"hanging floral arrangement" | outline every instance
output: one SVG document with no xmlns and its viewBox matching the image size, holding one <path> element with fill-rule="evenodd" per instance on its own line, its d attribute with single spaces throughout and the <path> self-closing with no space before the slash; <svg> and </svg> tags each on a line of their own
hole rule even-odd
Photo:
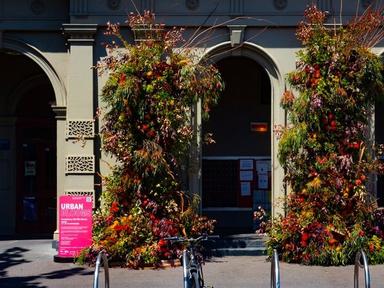
<svg viewBox="0 0 384 288">
<path fill-rule="evenodd" d="M 384 38 L 382 25 L 384 18 L 382 11 L 367 10 L 363 15 L 354 19 L 345 27 L 333 27 L 325 24 L 326 14 L 312 5 L 305 12 L 305 22 L 300 23 L 296 35 L 305 47 L 298 52 L 297 69 L 288 75 L 288 82 L 295 91 L 286 91 L 283 95 L 281 103 L 288 115 L 290 124 L 280 132 L 279 151 L 279 160 L 285 171 L 285 180 L 289 193 L 286 205 L 286 215 L 275 220 L 269 232 L 270 238 L 268 244 L 269 253 L 276 248 L 284 261 L 307 264 L 324 265 L 344 265 L 352 263 L 358 250 L 363 249 L 367 252 L 370 263 L 384 263 L 384 228 L 383 213 L 377 210 L 376 200 L 368 190 L 369 178 L 372 173 L 383 172 L 383 165 L 374 157 L 382 154 L 382 147 L 372 146 L 369 124 L 376 99 L 384 93 L 383 65 L 380 57 L 372 53 L 370 49 Z"/>
<path fill-rule="evenodd" d="M 103 88 L 101 97 L 105 105 L 105 110 L 101 131 L 103 150 L 113 156 L 117 161 L 117 165 L 112 168 L 112 174 L 104 178 L 105 187 L 100 200 L 101 205 L 94 216 L 93 245 L 82 253 L 82 259 L 91 262 L 98 251 L 105 250 L 111 259 L 133 268 L 158 264 L 161 259 L 168 259 L 176 256 L 177 251 L 169 248 L 163 238 L 178 235 L 193 236 L 203 232 L 210 233 L 213 229 L 213 220 L 197 215 L 198 199 L 186 193 L 184 178 L 192 144 L 196 136 L 193 129 L 194 105 L 201 100 L 203 117 L 207 119 L 209 107 L 217 102 L 223 87 L 219 72 L 214 66 L 201 60 L 197 61 L 189 49 L 177 49 L 177 45 L 182 42 L 182 30 L 178 29 L 167 30 L 163 25 L 156 24 L 154 14 L 147 11 L 142 15 L 130 15 L 127 23 L 137 38 L 135 44 L 131 44 L 123 37 L 118 24 L 108 24 L 106 34 L 118 37 L 117 41 L 121 46 L 114 42 L 107 46 L 109 55 L 98 63 L 99 73 L 108 73 L 108 80 Z"/>
</svg>

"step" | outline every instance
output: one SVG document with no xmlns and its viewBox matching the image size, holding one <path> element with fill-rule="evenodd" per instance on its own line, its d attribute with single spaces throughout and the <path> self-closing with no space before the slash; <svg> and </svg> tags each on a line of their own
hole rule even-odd
<svg viewBox="0 0 384 288">
<path fill-rule="evenodd" d="M 268 238 L 264 235 L 256 234 L 239 234 L 237 235 L 231 235 L 223 236 L 218 239 L 215 239 L 212 245 L 216 248 L 244 248 L 255 247 L 253 248 L 265 247 L 265 242 Z"/>
<path fill-rule="evenodd" d="M 248 247 L 250 248 L 222 248 L 212 249 L 211 254 L 212 252 L 212 256 L 218 257 L 229 256 L 256 256 L 267 255 L 266 253 L 266 249 L 262 247 L 258 248 L 252 247 Z"/>
<path fill-rule="evenodd" d="M 208 253 L 214 256 L 237 256 L 246 255 L 250 256 L 259 255 L 266 255 L 266 247 L 265 242 L 267 239 L 267 235 L 256 234 L 244 234 L 228 235 L 222 236 L 218 239 L 214 239 L 205 244 Z"/>
</svg>

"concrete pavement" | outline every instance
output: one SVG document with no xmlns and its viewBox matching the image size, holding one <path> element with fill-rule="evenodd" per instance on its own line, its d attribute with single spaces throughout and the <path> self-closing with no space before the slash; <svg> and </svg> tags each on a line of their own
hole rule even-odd
<svg viewBox="0 0 384 288">
<path fill-rule="evenodd" d="M 0 240 L 0 288 L 16 287 L 39 288 L 52 287 L 57 288 L 72 287 L 87 288 L 92 287 L 94 269 L 70 263 L 53 263 L 53 257 L 57 252 L 51 248 L 51 240 Z M 270 287 L 270 262 L 266 262 L 266 256 L 228 256 L 219 258 L 212 258 L 204 267 L 206 284 L 218 288 L 225 288 L 242 287 L 246 288 L 261 287 Z M 353 287 L 353 266 L 339 267 L 315 267 L 281 263 L 281 288 L 290 287 L 294 288 L 303 287 Z M 110 287 L 143 288 L 182 288 L 182 272 L 181 267 L 158 270 L 134 270 L 115 268 L 110 268 Z M 370 266 L 372 288 L 379 287 L 384 287 L 384 265 Z M 104 287 L 104 275 L 101 271 L 100 278 L 100 287 Z M 364 287 L 363 282 L 364 277 L 361 270 L 360 277 L 361 282 L 360 287 Z"/>
</svg>

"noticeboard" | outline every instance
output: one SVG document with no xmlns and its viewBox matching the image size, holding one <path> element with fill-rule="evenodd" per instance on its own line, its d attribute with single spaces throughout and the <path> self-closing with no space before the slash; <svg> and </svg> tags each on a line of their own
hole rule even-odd
<svg viewBox="0 0 384 288">
<path fill-rule="evenodd" d="M 88 196 L 60 196 L 59 207 L 59 242 L 58 257 L 67 257 L 71 258 L 76 257 L 81 250 L 91 245 L 92 241 L 92 197 Z"/>
</svg>

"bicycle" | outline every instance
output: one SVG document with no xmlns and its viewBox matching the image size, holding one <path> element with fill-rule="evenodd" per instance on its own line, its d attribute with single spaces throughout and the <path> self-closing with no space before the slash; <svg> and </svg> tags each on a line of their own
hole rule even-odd
<svg viewBox="0 0 384 288">
<path fill-rule="evenodd" d="M 204 281 L 202 266 L 202 256 L 197 254 L 196 250 L 197 246 L 201 241 L 205 241 L 211 238 L 216 238 L 219 236 L 209 236 L 205 234 L 195 238 L 189 238 L 181 237 L 177 236 L 164 238 L 166 240 L 170 241 L 171 246 L 176 243 L 184 243 L 188 244 L 182 253 L 183 277 L 183 288 L 214 288 L 211 286 L 205 286 Z"/>
</svg>

